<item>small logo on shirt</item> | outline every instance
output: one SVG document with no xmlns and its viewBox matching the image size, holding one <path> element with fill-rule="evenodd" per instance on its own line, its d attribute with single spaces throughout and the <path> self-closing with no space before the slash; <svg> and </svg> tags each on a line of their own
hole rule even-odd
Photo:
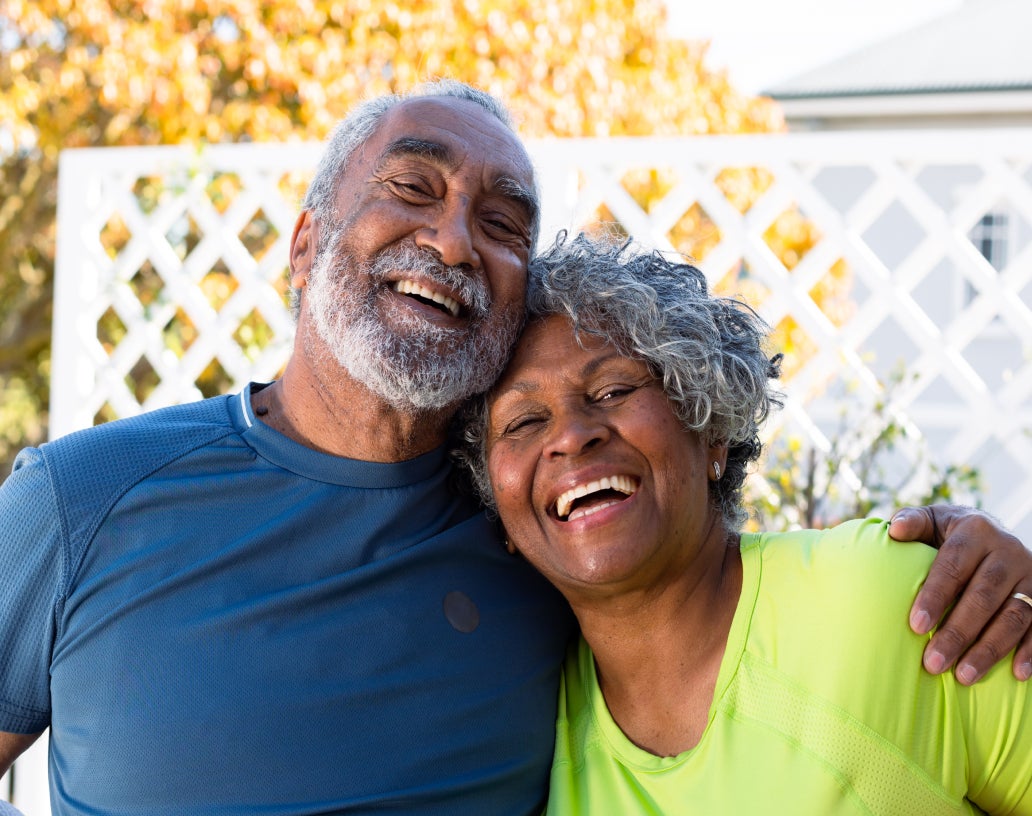
<svg viewBox="0 0 1032 816">
<path fill-rule="evenodd" d="M 443 600 L 443 610 L 446 618 L 453 628 L 462 633 L 471 633 L 479 626 L 479 611 L 473 600 L 463 592 L 455 590 L 447 593 Z"/>
</svg>

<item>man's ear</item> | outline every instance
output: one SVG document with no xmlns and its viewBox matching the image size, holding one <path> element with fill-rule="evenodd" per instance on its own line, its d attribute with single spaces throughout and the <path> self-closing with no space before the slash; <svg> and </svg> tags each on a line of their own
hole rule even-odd
<svg viewBox="0 0 1032 816">
<path fill-rule="evenodd" d="M 290 286 L 296 289 L 301 289 L 307 284 L 308 276 L 315 259 L 316 249 L 318 242 L 318 228 L 311 211 L 306 210 L 301 212 L 295 223 L 291 239 L 289 256 L 290 274 Z"/>
</svg>

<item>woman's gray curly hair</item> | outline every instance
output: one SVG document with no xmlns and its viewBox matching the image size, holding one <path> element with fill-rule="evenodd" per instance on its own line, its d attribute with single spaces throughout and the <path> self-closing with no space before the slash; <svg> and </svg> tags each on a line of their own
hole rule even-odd
<svg viewBox="0 0 1032 816">
<path fill-rule="evenodd" d="M 769 359 L 764 348 L 770 329 L 749 306 L 735 300 L 710 295 L 705 278 L 696 267 L 621 243 L 581 235 L 569 242 L 562 233 L 550 249 L 531 263 L 528 293 L 528 321 L 553 315 L 567 316 L 577 333 L 599 336 L 628 357 L 643 360 L 663 383 L 664 390 L 685 427 L 701 434 L 707 444 L 724 443 L 728 446 L 727 464 L 719 480 L 709 482 L 712 502 L 721 511 L 727 531 L 738 530 L 746 517 L 741 495 L 748 467 L 762 452 L 757 431 L 772 409 L 781 407 L 781 396 L 769 382 L 778 376 L 781 354 Z M 477 491 L 488 506 L 494 508 L 486 465 L 487 397 L 471 401 L 463 415 L 463 447 L 457 458 L 470 470 Z"/>
</svg>

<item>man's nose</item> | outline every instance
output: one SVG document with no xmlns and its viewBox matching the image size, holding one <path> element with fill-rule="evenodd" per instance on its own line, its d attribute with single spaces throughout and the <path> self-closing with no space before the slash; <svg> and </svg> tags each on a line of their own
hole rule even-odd
<svg viewBox="0 0 1032 816">
<path fill-rule="evenodd" d="M 475 245 L 469 203 L 461 200 L 450 203 L 437 213 L 437 217 L 417 231 L 415 238 L 417 246 L 433 249 L 446 266 L 465 266 L 476 269 L 481 266 L 481 259 Z"/>
</svg>

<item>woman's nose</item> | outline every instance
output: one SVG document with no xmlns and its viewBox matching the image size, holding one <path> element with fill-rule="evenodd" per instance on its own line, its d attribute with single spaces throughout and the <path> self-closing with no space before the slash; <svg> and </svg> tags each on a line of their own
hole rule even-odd
<svg viewBox="0 0 1032 816">
<path fill-rule="evenodd" d="M 546 452 L 549 456 L 575 456 L 594 448 L 608 439 L 610 435 L 610 429 L 587 409 L 581 409 L 562 412 L 554 416 L 552 432 L 548 441 Z"/>
</svg>

